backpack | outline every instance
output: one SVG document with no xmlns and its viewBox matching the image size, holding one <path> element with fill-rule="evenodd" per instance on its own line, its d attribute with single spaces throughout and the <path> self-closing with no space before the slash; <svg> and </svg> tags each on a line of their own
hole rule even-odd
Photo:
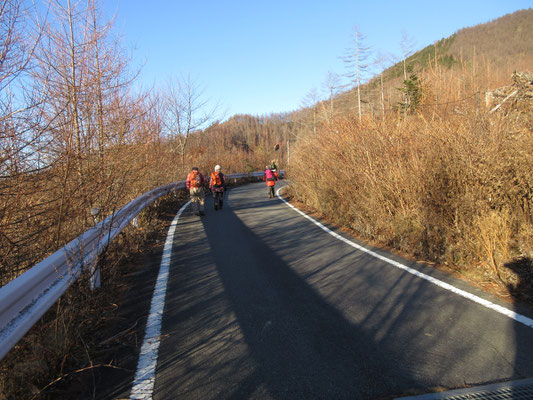
<svg viewBox="0 0 533 400">
<path fill-rule="evenodd" d="M 271 169 L 266 169 L 265 172 L 265 176 L 267 181 L 274 181 L 275 179 L 274 175 Z"/>
<path fill-rule="evenodd" d="M 211 175 L 212 186 L 216 187 L 220 187 L 223 185 L 222 180 L 221 174 L 218 172 L 213 172 Z"/>
<path fill-rule="evenodd" d="M 193 171 L 192 174 L 193 174 L 190 181 L 190 186 L 196 188 L 201 187 L 202 180 L 201 177 L 200 173 L 197 171 Z"/>
</svg>

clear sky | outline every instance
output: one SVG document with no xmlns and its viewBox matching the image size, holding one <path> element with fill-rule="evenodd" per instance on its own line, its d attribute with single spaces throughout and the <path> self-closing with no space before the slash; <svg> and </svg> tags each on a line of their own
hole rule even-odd
<svg viewBox="0 0 533 400">
<path fill-rule="evenodd" d="M 274 112 L 286 112 L 300 108 L 305 97 L 314 87 L 320 93 L 329 71 L 341 75 L 347 70 L 341 58 L 352 45 L 354 25 L 366 37 L 364 44 L 374 52 L 392 53 L 400 58 L 402 52 L 400 44 L 404 33 L 414 41 L 414 50 L 418 50 L 463 28 L 487 22 L 512 12 L 533 7 L 533 0 L 448 0 L 444 2 L 421 1 L 297 0 L 216 0 L 103 0 L 107 16 L 116 13 L 115 27 L 123 34 L 123 45 L 132 51 L 133 61 L 138 66 L 143 65 L 139 83 L 145 86 L 163 87 L 169 77 L 182 77 L 188 75 L 204 88 L 204 98 L 219 102 L 226 118 L 236 114 L 264 115 Z"/>
</svg>

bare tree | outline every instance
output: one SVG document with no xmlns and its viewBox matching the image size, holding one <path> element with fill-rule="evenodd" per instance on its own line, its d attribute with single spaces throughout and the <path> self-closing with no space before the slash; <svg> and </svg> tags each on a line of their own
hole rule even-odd
<svg viewBox="0 0 533 400">
<path fill-rule="evenodd" d="M 37 95 L 29 90 L 27 85 L 28 75 L 33 59 L 35 49 L 40 39 L 40 33 L 37 25 L 33 23 L 31 16 L 36 12 L 34 7 L 29 7 L 21 0 L 2 0 L 0 4 L 0 143 L 0 176 L 14 175 L 37 168 L 33 163 L 35 159 L 30 148 L 38 139 L 39 134 L 31 129 L 34 109 L 39 100 Z"/>
<path fill-rule="evenodd" d="M 357 26 L 354 27 L 353 42 L 353 47 L 350 48 L 347 55 L 343 59 L 348 70 L 347 75 L 346 75 L 356 87 L 357 91 L 357 99 L 359 120 L 362 120 L 361 96 L 360 89 L 361 82 L 364 78 L 364 75 L 368 67 L 366 61 L 369 55 L 370 48 L 364 45 L 365 36 L 360 32 Z"/>
<path fill-rule="evenodd" d="M 386 56 L 379 50 L 374 60 L 374 64 L 378 66 L 379 70 L 380 80 L 380 93 L 381 107 L 382 115 L 386 114 L 385 113 L 385 103 L 384 88 L 383 73 L 388 66 L 391 58 Z"/>
<path fill-rule="evenodd" d="M 218 107 L 217 105 L 211 105 L 209 99 L 205 98 L 203 89 L 199 83 L 195 81 L 189 76 L 178 80 L 174 79 L 170 79 L 167 84 L 166 89 L 163 95 L 164 113 L 164 126 L 168 136 L 176 146 L 181 157 L 181 168 L 185 168 L 187 146 L 191 133 L 206 127 L 207 124 L 215 119 Z"/>
<path fill-rule="evenodd" d="M 414 52 L 415 42 L 406 32 L 402 32 L 401 44 L 402 52 L 402 62 L 403 66 L 404 82 L 406 82 L 408 78 L 407 73 L 408 71 L 407 60 Z M 409 101 L 407 93 L 404 93 L 404 113 L 406 113 L 409 105 Z"/>
<path fill-rule="evenodd" d="M 33 211 L 33 204 L 26 200 L 35 193 L 35 186 L 30 174 L 37 173 L 40 167 L 40 159 L 36 151 L 42 144 L 41 132 L 35 128 L 39 116 L 36 107 L 40 100 L 39 93 L 31 90 L 29 70 L 33 67 L 35 49 L 40 39 L 40 30 L 35 18 L 36 9 L 24 0 L 1 0 L 0 5 L 0 265 L 0 286 L 17 275 L 32 255 L 21 251 L 24 245 L 35 240 L 35 236 L 30 236 L 21 228 Z"/>
<path fill-rule="evenodd" d="M 302 106 L 310 109 L 312 117 L 311 120 L 311 125 L 314 133 L 316 134 L 317 130 L 318 118 L 318 108 L 320 101 L 320 97 L 317 88 L 312 88 L 306 95 L 302 101 Z"/>
<path fill-rule="evenodd" d="M 339 89 L 341 88 L 339 75 L 330 71 L 329 71 L 327 76 L 323 84 L 323 89 L 327 90 L 329 103 L 329 110 L 326 114 L 328 121 L 332 119 L 334 115 L 334 100 L 335 96 L 339 93 Z"/>
<path fill-rule="evenodd" d="M 71 231 L 93 223 L 88 211 L 95 205 L 104 213 L 112 211 L 125 195 L 128 186 L 123 183 L 132 172 L 132 167 L 125 168 L 117 164 L 119 142 L 125 143 L 131 113 L 127 111 L 135 100 L 127 94 L 132 80 L 127 67 L 128 59 L 122 52 L 119 39 L 111 36 L 112 21 L 102 23 L 98 0 L 50 0 L 50 19 L 45 26 L 42 43 L 37 52 L 38 66 L 32 71 L 34 80 L 46 94 L 45 99 L 41 104 L 41 130 L 45 132 L 49 142 L 43 153 L 48 162 L 56 165 L 54 172 L 61 178 L 51 181 L 56 186 L 49 189 L 58 193 L 56 232 L 56 244 L 60 245 L 64 221 L 70 220 Z"/>
<path fill-rule="evenodd" d="M 402 60 L 404 76 L 404 80 L 407 80 L 407 67 L 406 60 L 414 53 L 414 49 L 416 44 L 413 38 L 410 37 L 406 32 L 402 32 L 401 44 L 402 54 Z"/>
</svg>

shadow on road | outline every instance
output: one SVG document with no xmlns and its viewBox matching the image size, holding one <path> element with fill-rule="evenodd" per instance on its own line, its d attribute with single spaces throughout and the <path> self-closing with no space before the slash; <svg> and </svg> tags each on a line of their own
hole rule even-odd
<svg viewBox="0 0 533 400">
<path fill-rule="evenodd" d="M 528 305 L 533 304 L 533 259 L 528 257 L 524 257 L 508 263 L 504 266 L 515 273 L 517 277 L 517 282 L 508 286 L 509 292 L 515 299 L 515 312 L 522 314 L 529 315 L 529 318 L 533 318 L 533 313 Z M 532 366 L 532 352 L 531 345 L 524 347 L 523 343 L 531 343 L 530 335 L 532 328 L 528 327 L 521 323 L 515 322 L 515 330 L 514 334 L 517 346 L 514 364 L 520 378 L 532 378 L 533 374 L 525 374 L 520 372 L 531 370 Z M 509 390 L 511 398 L 526 398 L 527 395 L 523 388 L 511 386 Z M 527 393 L 532 394 L 533 390 L 530 383 Z"/>
<path fill-rule="evenodd" d="M 225 293 L 228 298 L 247 346 L 247 350 L 254 363 L 253 372 L 247 375 L 230 397 L 234 399 L 267 398 L 375 399 L 399 392 L 406 387 L 417 387 L 417 381 L 410 376 L 410 372 L 397 365 L 394 358 L 376 348 L 378 344 L 361 329 L 346 320 L 342 314 L 330 304 L 297 274 L 258 237 L 229 209 L 215 216 L 219 223 L 205 223 L 204 227 Z M 228 234 L 232 237 L 232 246 L 225 239 Z M 239 243 L 247 244 L 239 248 Z"/>
<path fill-rule="evenodd" d="M 334 240 L 296 214 L 279 212 L 279 201 L 256 197 L 252 187 L 239 189 L 239 196 L 227 202 L 223 211 L 214 212 L 207 201 L 207 215 L 199 225 L 196 218 L 186 218 L 178 230 L 180 237 L 175 243 L 175 253 L 180 255 L 173 266 L 163 327 L 164 337 L 161 345 L 155 398 L 254 399 L 390 399 L 396 396 L 422 393 L 521 377 L 533 372 L 530 349 L 514 342 L 527 343 L 532 336 L 528 327 L 515 327 L 509 319 L 486 310 L 432 284 Z M 443 280 L 438 272 L 412 263 L 412 267 Z"/>
</svg>

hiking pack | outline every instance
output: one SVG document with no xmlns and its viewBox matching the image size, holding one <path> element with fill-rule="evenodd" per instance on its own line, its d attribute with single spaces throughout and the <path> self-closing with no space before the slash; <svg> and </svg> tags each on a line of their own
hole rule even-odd
<svg viewBox="0 0 533 400">
<path fill-rule="evenodd" d="M 192 171 L 193 175 L 191 180 L 190 182 L 190 186 L 196 188 L 201 187 L 202 180 L 201 177 L 200 173 L 197 171 Z"/>
<path fill-rule="evenodd" d="M 265 176 L 267 181 L 274 181 L 275 179 L 274 174 L 271 169 L 266 169 L 265 172 Z"/>
<path fill-rule="evenodd" d="M 211 175 L 212 185 L 215 187 L 220 187 L 223 185 L 221 175 L 220 177 L 220 172 L 213 172 Z"/>
</svg>

